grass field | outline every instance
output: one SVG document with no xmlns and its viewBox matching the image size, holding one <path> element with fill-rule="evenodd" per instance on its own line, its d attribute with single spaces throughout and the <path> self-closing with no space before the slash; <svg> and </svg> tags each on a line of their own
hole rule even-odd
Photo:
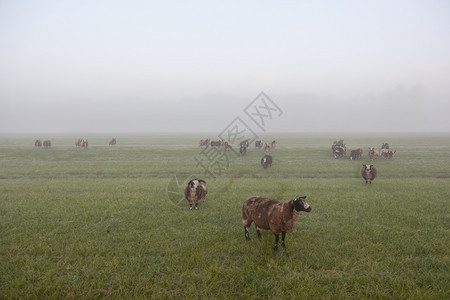
<svg viewBox="0 0 450 300">
<path fill-rule="evenodd" d="M 217 178 L 205 177 L 204 170 L 193 159 L 199 155 L 198 139 L 209 137 L 205 134 L 133 134 L 117 136 L 117 146 L 107 147 L 109 135 L 88 135 L 89 148 L 81 149 L 74 147 L 75 135 L 54 135 L 49 137 L 52 141 L 52 149 L 34 149 L 35 136 L 0 135 L 0 299 L 46 299 L 147 298 L 178 299 L 201 298 L 232 299 L 332 298 L 343 299 L 450 299 L 450 173 L 450 134 L 289 134 L 263 135 L 268 140 L 277 139 L 278 147 L 270 153 L 274 159 L 272 167 L 264 170 L 259 163 L 263 153 L 251 146 L 245 157 L 230 156 L 229 164 Z M 257 239 L 254 224 L 250 231 L 251 241 L 245 241 L 241 217 L 242 202 L 253 194 L 284 200 L 305 195 L 313 211 L 301 214 L 296 230 L 286 237 L 287 249 L 272 250 L 274 235 L 269 231 L 263 231 L 261 240 Z M 209 192 L 206 201 L 200 203 L 198 210 L 190 211 L 180 193 L 185 181 L 194 176 L 207 180 Z M 362 160 L 334 159 L 331 154 L 331 142 L 343 137 L 349 149 L 361 147 L 364 152 Z M 372 162 L 367 157 L 367 148 L 387 141 L 397 152 L 392 160 L 378 159 Z M 371 185 L 366 185 L 359 174 L 362 163 L 373 163 L 378 169 L 378 176 Z"/>
</svg>

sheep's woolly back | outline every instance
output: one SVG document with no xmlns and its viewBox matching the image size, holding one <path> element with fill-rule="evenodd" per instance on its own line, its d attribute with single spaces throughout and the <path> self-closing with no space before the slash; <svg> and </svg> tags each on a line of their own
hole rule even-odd
<svg viewBox="0 0 450 300">
<path fill-rule="evenodd" d="M 248 227 L 253 222 L 255 222 L 256 226 L 262 229 L 270 229 L 275 234 L 279 234 L 283 232 L 290 233 L 295 229 L 299 216 L 299 212 L 295 210 L 293 200 L 286 202 L 276 200 L 257 196 L 254 196 L 247 199 L 244 203 L 242 210 L 242 218 L 244 226 Z"/>
</svg>

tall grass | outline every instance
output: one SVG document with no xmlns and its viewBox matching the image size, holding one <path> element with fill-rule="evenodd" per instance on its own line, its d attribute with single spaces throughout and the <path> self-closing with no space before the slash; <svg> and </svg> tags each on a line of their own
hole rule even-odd
<svg viewBox="0 0 450 300">
<path fill-rule="evenodd" d="M 244 158 L 234 157 L 220 178 L 207 178 L 209 194 L 196 211 L 189 211 L 187 202 L 173 202 L 167 190 L 182 189 L 182 182 L 190 176 L 202 176 L 204 172 L 192 159 L 199 151 L 196 137 L 175 135 L 143 135 L 117 137 L 118 146 L 109 148 L 100 136 L 91 137 L 89 149 L 76 149 L 70 135 L 53 140 L 53 149 L 34 149 L 32 137 L 0 137 L 0 298 L 46 299 L 141 298 L 343 298 L 445 299 L 450 297 L 449 242 L 450 183 L 447 168 L 450 161 L 450 139 L 448 135 L 428 136 L 390 136 L 388 141 L 398 152 L 393 160 L 374 160 L 380 174 L 371 185 L 366 185 L 359 174 L 361 163 L 370 162 L 366 156 L 360 161 L 332 159 L 330 145 L 334 137 L 322 135 L 278 134 L 279 147 L 273 151 L 274 165 L 265 171 L 259 164 L 262 153 L 252 147 Z M 262 240 L 257 239 L 254 226 L 250 232 L 251 241 L 245 241 L 240 214 L 243 200 L 257 194 L 283 200 L 305 195 L 313 209 L 310 214 L 302 213 L 296 230 L 286 238 L 287 249 L 272 251 L 274 236 L 268 231 L 262 232 Z M 355 148 L 382 144 L 381 137 L 354 134 L 346 137 L 347 145 L 355 143 Z"/>
</svg>

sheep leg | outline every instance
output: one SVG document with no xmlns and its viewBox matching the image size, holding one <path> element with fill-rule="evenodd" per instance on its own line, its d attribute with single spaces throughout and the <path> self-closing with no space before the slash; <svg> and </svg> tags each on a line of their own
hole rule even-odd
<svg viewBox="0 0 450 300">
<path fill-rule="evenodd" d="M 192 210 L 192 202 L 190 202 L 189 206 L 190 204 L 190 210 Z"/>
<path fill-rule="evenodd" d="M 256 225 L 256 229 L 258 237 L 259 238 L 261 238 L 260 228 L 257 226 Z"/>
<path fill-rule="evenodd" d="M 198 209 L 198 202 L 195 202 L 195 209 Z"/>
<path fill-rule="evenodd" d="M 249 234 L 248 227 L 244 226 L 245 234 L 245 236 L 246 240 L 250 240 Z"/>
<path fill-rule="evenodd" d="M 285 244 L 285 239 L 286 233 L 284 232 L 282 232 L 282 240 L 281 245 L 282 247 L 286 247 Z"/>
<path fill-rule="evenodd" d="M 279 234 L 274 234 L 275 236 L 275 244 L 273 248 L 275 250 L 279 249 L 278 248 Z"/>
</svg>

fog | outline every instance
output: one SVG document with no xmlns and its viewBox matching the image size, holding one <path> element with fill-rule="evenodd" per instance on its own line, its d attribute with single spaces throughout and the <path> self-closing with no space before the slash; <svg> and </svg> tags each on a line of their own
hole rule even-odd
<svg viewBox="0 0 450 300">
<path fill-rule="evenodd" d="M 450 132 L 450 2 L 446 1 L 229 1 L 21 1 L 1 0 L 0 5 L 0 133 L 177 132 L 219 132 L 237 117 L 250 123 L 244 109 L 263 92 L 281 109 L 262 130 L 281 131 L 434 132 Z"/>
</svg>

